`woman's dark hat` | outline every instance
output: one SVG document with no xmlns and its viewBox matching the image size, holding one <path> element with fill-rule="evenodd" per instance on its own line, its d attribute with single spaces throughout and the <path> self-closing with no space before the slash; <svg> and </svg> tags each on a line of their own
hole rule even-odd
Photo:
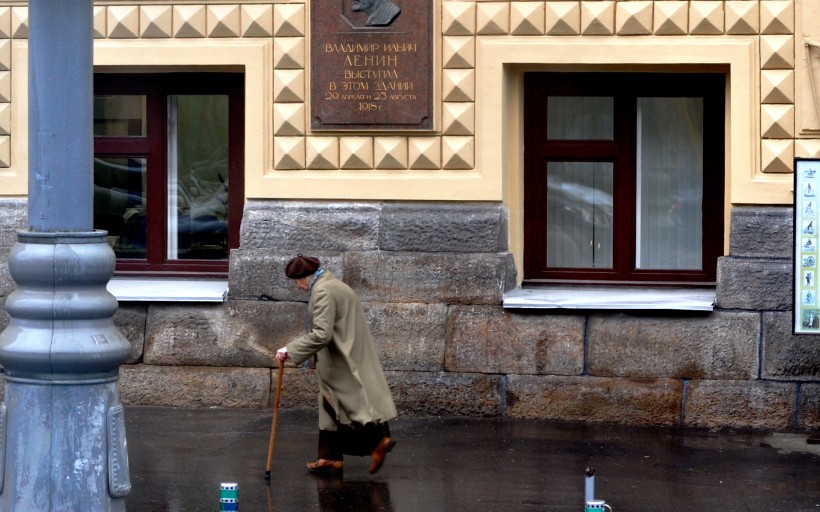
<svg viewBox="0 0 820 512">
<path fill-rule="evenodd" d="M 313 274 L 320 268 L 320 261 L 316 258 L 299 254 L 288 262 L 285 267 L 285 273 L 288 278 L 293 279 L 299 279 Z"/>
</svg>

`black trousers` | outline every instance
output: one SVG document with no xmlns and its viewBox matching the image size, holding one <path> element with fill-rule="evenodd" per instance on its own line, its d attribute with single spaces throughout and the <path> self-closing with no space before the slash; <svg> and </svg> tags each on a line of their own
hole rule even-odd
<svg viewBox="0 0 820 512">
<path fill-rule="evenodd" d="M 370 454 L 384 437 L 390 437 L 389 427 L 387 423 L 369 423 L 362 425 L 343 425 L 337 422 L 337 431 L 319 430 L 318 458 L 330 460 L 343 460 L 343 454 L 362 456 Z M 330 405 L 323 399 L 323 405 L 333 418 L 335 413 Z"/>
</svg>

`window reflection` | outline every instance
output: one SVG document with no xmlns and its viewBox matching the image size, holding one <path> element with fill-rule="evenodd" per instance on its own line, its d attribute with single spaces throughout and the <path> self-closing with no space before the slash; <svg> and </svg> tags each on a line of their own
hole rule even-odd
<svg viewBox="0 0 820 512">
<path fill-rule="evenodd" d="M 94 136 L 101 137 L 146 137 L 146 97 L 142 95 L 96 95 L 94 99 Z"/>
<path fill-rule="evenodd" d="M 613 165 L 609 162 L 550 162 L 548 166 L 547 197 L 547 266 L 552 267 L 575 268 L 611 268 L 613 263 Z"/>
<path fill-rule="evenodd" d="M 549 140 L 612 140 L 614 133 L 614 97 L 556 96 L 548 96 L 547 119 L 548 123 L 547 136 Z"/>
<path fill-rule="evenodd" d="M 94 228 L 108 231 L 108 239 L 118 258 L 145 258 L 146 250 L 147 219 L 146 210 L 146 158 L 113 158 L 99 157 L 94 159 Z"/>
<path fill-rule="evenodd" d="M 169 97 L 168 138 L 168 228 L 167 259 L 228 259 L 228 145 L 229 141 L 228 120 L 228 95 L 178 95 Z"/>
</svg>

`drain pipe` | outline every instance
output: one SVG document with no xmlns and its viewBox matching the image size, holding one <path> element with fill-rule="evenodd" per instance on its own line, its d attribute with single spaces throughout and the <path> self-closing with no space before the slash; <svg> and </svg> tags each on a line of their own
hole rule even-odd
<svg viewBox="0 0 820 512">
<path fill-rule="evenodd" d="M 62 510 L 125 511 L 124 497 L 130 490 L 123 410 L 119 401 L 118 370 L 130 353 L 130 345 L 112 323 L 118 302 L 105 288 L 114 271 L 115 256 L 106 241 L 106 232 L 93 230 L 93 136 L 92 129 L 93 73 L 92 0 L 29 0 L 29 68 L 28 73 L 29 161 L 28 230 L 19 232 L 9 257 L 9 271 L 17 286 L 4 303 L 11 322 L 0 335 L 0 361 L 5 371 L 5 395 L 0 410 L 0 472 L 0 510 L 8 512 L 46 512 Z"/>
</svg>

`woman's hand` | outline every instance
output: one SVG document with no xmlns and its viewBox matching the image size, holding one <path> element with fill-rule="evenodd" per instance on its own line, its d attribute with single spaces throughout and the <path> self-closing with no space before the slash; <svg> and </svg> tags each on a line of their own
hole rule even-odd
<svg viewBox="0 0 820 512">
<path fill-rule="evenodd" d="M 288 359 L 288 354 L 287 349 L 288 348 L 284 347 L 277 350 L 276 355 L 277 360 L 284 361 Z"/>
</svg>

